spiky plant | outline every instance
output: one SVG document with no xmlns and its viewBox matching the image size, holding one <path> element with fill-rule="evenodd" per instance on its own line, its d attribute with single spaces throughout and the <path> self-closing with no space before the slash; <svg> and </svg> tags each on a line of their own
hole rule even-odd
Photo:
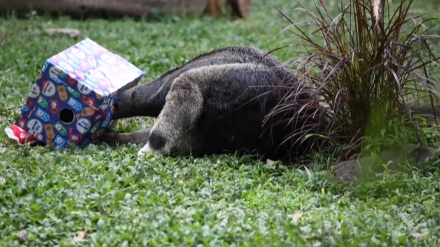
<svg viewBox="0 0 440 247">
<path fill-rule="evenodd" d="M 305 128 L 300 129 L 303 138 L 319 129 L 318 135 L 340 144 L 349 144 L 350 150 L 358 152 L 362 145 L 366 145 L 365 140 L 390 137 L 400 141 L 417 141 L 418 130 L 416 125 L 412 124 L 410 105 L 422 101 L 435 112 L 438 105 L 437 81 L 429 74 L 435 70 L 440 71 L 439 55 L 431 49 L 431 40 L 440 41 L 438 35 L 432 34 L 426 24 L 429 20 L 422 20 L 420 15 L 409 14 L 415 0 L 402 0 L 392 6 L 387 0 L 356 0 L 342 1 L 337 14 L 333 15 L 326 5 L 324 1 L 315 2 L 315 10 L 311 11 L 298 4 L 312 19 L 311 25 L 317 31 L 309 34 L 310 25 L 306 27 L 301 26 L 280 11 L 290 23 L 289 31 L 302 40 L 309 54 L 292 60 L 292 66 L 297 71 L 299 80 L 313 88 L 312 92 L 319 101 L 328 105 L 327 117 L 312 123 L 321 127 L 313 126 L 310 131 Z M 290 114 L 292 119 L 304 115 L 303 111 L 306 107 L 292 109 L 298 90 L 291 90 L 273 111 L 270 115 L 282 115 L 293 110 Z M 296 133 L 285 138 L 299 138 Z M 395 126 L 398 122 L 404 126 Z"/>
</svg>

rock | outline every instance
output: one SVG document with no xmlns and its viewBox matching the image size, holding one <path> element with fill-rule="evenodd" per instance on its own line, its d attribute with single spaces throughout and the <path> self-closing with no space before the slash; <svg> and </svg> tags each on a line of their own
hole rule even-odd
<svg viewBox="0 0 440 247">
<path fill-rule="evenodd" d="M 379 173 L 384 171 L 384 167 L 383 164 L 387 164 L 389 169 L 393 171 L 399 170 L 398 162 L 408 162 L 412 165 L 419 168 L 424 168 L 424 165 L 427 160 L 435 156 L 435 151 L 433 148 L 425 146 L 420 146 L 413 144 L 390 146 L 383 149 L 377 156 L 369 155 L 365 155 L 356 159 L 352 159 L 340 162 L 335 167 L 333 174 L 336 179 L 345 181 L 352 182 L 366 175 L 370 172 L 375 173 Z"/>
</svg>

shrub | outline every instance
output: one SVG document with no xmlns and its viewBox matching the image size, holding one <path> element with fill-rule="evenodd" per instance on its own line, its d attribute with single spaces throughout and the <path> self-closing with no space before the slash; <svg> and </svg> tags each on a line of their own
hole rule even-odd
<svg viewBox="0 0 440 247">
<path fill-rule="evenodd" d="M 305 11 L 312 21 L 305 27 L 289 18 L 285 13 L 280 12 L 291 24 L 285 29 L 301 39 L 307 51 L 307 55 L 292 59 L 291 65 L 296 71 L 301 82 L 311 87 L 311 92 L 321 104 L 327 104 L 326 117 L 321 117 L 308 126 L 304 125 L 300 130 L 294 128 L 291 135 L 285 139 L 298 138 L 299 133 L 302 138 L 321 137 L 334 143 L 347 145 L 347 153 L 359 152 L 362 147 L 367 147 L 380 140 L 380 145 L 392 142 L 419 142 L 422 136 L 411 110 L 412 104 L 428 106 L 435 115 L 439 96 L 436 86 L 438 81 L 431 73 L 439 73 L 439 54 L 432 50 L 431 41 L 440 37 L 431 33 L 426 23 L 433 19 L 421 20 L 422 16 L 409 13 L 414 0 L 405 0 L 392 4 L 385 0 L 351 0 L 345 4 L 341 2 L 336 15 L 330 12 L 324 1 L 315 2 L 314 12 L 298 4 L 300 10 Z M 273 110 L 270 116 L 290 113 L 290 125 L 298 116 L 302 116 L 307 107 L 295 107 L 298 89 L 291 89 L 280 103 Z M 317 31 L 309 34 L 310 25 Z M 310 104 L 316 105 L 316 101 Z"/>
</svg>

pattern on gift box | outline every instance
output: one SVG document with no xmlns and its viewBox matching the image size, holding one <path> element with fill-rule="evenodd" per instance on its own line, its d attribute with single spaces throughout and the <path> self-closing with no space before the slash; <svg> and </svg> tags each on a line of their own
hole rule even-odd
<svg viewBox="0 0 440 247">
<path fill-rule="evenodd" d="M 104 133 L 110 124 L 113 111 L 113 105 L 117 98 L 117 92 L 124 90 L 137 84 L 144 73 L 121 57 L 110 52 L 88 38 L 77 44 L 53 56 L 47 60 L 37 77 L 36 82 L 32 87 L 20 114 L 15 123 L 42 142 L 59 147 L 65 147 L 71 144 L 82 146 L 86 145 Z"/>
</svg>

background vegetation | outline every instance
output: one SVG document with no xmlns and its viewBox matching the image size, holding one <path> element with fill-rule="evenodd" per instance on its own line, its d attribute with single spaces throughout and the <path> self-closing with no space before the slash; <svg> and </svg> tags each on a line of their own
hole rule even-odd
<svg viewBox="0 0 440 247">
<path fill-rule="evenodd" d="M 254 246 L 438 246 L 440 239 L 440 213 L 438 209 L 440 194 L 440 171 L 436 169 L 423 171 L 409 170 L 393 174 L 385 172 L 375 181 L 366 181 L 349 188 L 333 182 L 324 168 L 331 168 L 333 157 L 316 155 L 311 163 L 297 164 L 297 168 L 286 168 L 277 163 L 266 164 L 249 157 L 225 156 L 213 156 L 200 159 L 189 158 L 149 157 L 141 161 L 136 161 L 138 146 L 126 145 L 113 149 L 103 145 L 90 145 L 85 148 L 55 151 L 48 147 L 19 146 L 7 138 L 5 134 L 0 134 L 0 246 L 16 246 L 23 244 L 34 246 L 105 246 L 214 246 L 229 245 Z M 293 9 L 294 2 L 286 0 L 255 0 L 250 17 L 242 21 L 217 20 L 207 17 L 188 17 L 170 16 L 154 20 L 135 21 L 128 18 L 113 20 L 92 19 L 84 21 L 72 20 L 66 17 L 53 19 L 31 13 L 24 19 L 17 19 L 12 16 L 0 18 L 0 129 L 4 129 L 12 123 L 22 105 L 37 74 L 47 58 L 86 37 L 90 38 L 121 55 L 148 73 L 143 80 L 142 84 L 204 51 L 230 45 L 251 45 L 268 51 L 289 44 L 292 49 L 275 51 L 275 55 L 284 60 L 308 53 L 301 40 L 281 31 L 290 23 L 272 6 L 275 6 L 297 23 L 309 20 L 306 13 Z M 438 1 L 418 0 L 411 11 L 433 16 L 440 11 Z M 81 36 L 75 39 L 63 36 L 49 37 L 44 34 L 44 28 L 79 28 Z M 151 120 L 135 119 L 118 122 L 117 129 L 129 131 L 151 124 Z M 339 1 L 326 1 L 327 6 L 334 12 Z M 436 20 L 432 31 L 440 34 L 440 28 Z M 313 2 L 301 1 L 306 7 L 313 8 Z M 440 44 L 435 44 L 435 49 L 440 51 Z M 312 34 L 312 28 L 305 31 Z"/>
</svg>

